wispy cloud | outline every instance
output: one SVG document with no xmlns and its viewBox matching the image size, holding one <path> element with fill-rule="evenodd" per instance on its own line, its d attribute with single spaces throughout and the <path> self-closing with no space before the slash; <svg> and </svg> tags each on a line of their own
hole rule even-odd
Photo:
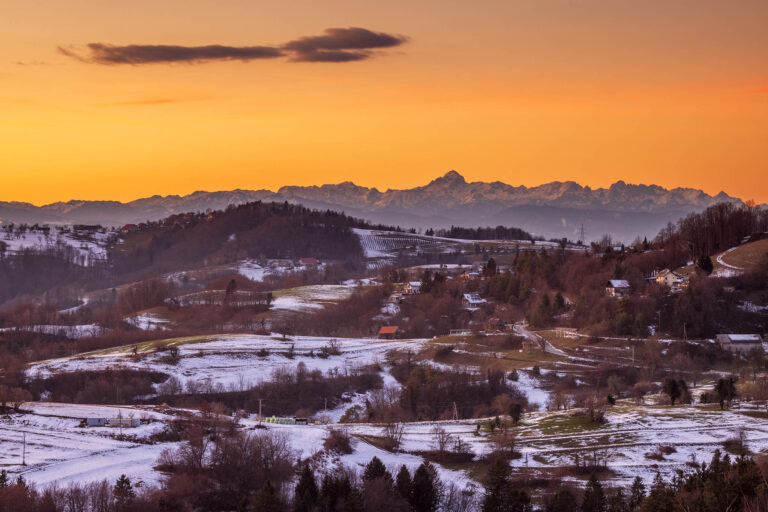
<svg viewBox="0 0 768 512">
<path fill-rule="evenodd" d="M 282 51 L 273 47 L 263 46 L 237 47 L 218 45 L 196 46 L 191 47 L 174 45 L 131 45 L 121 46 L 99 43 L 91 43 L 87 45 L 88 53 L 83 55 L 72 48 L 59 47 L 59 51 L 65 55 L 87 62 L 110 65 L 121 64 L 131 64 L 135 65 L 157 63 L 202 62 L 217 60 L 233 60 L 248 61 L 258 59 L 266 59 L 279 57 L 283 55 Z"/>
<path fill-rule="evenodd" d="M 83 48 L 59 46 L 58 51 L 62 54 L 83 62 L 106 65 L 115 65 L 128 64 L 132 65 L 186 63 L 202 63 L 214 61 L 248 61 L 286 57 L 293 62 L 331 62 L 338 63 L 358 61 L 370 58 L 376 55 L 375 51 L 400 45 L 407 41 L 407 37 L 372 31 L 362 28 L 352 27 L 326 29 L 323 35 L 302 37 L 281 45 L 255 46 L 242 47 L 219 45 L 193 46 L 169 45 L 147 45 L 133 44 L 124 46 L 101 43 L 90 43 Z"/>
<path fill-rule="evenodd" d="M 325 30 L 325 35 L 304 37 L 286 43 L 283 48 L 294 53 L 292 60 L 299 62 L 344 62 L 357 61 L 369 58 L 373 55 L 372 50 L 399 46 L 408 40 L 403 36 L 397 36 L 381 32 L 375 32 L 362 28 L 354 27 L 350 28 L 332 28 Z"/>
</svg>

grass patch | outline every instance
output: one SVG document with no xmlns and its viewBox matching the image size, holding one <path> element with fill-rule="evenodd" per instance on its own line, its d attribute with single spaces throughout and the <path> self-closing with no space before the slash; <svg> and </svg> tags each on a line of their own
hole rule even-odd
<svg viewBox="0 0 768 512">
<path fill-rule="evenodd" d="M 535 425 L 542 434 L 547 435 L 574 433 L 599 429 L 606 424 L 593 423 L 587 416 L 579 415 L 572 416 L 570 415 L 555 415 L 544 418 Z"/>
<path fill-rule="evenodd" d="M 743 410 L 738 410 L 740 411 L 735 411 L 739 414 L 744 415 L 750 417 L 762 419 L 768 419 L 768 415 L 765 411 L 747 410 L 741 411 Z"/>
<path fill-rule="evenodd" d="M 768 251 L 768 239 L 763 239 L 743 245 L 723 256 L 722 259 L 725 263 L 745 269 L 747 271 L 753 270 L 757 267 L 761 260 Z"/>
</svg>

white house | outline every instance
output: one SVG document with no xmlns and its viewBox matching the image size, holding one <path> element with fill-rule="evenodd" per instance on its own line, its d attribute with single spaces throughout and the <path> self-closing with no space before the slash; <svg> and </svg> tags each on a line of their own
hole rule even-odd
<svg viewBox="0 0 768 512">
<path fill-rule="evenodd" d="M 655 273 L 655 279 L 656 283 L 660 285 L 664 285 L 670 288 L 681 287 L 686 283 L 686 279 L 682 276 L 673 271 L 668 269 L 664 269 Z"/>
<path fill-rule="evenodd" d="M 488 302 L 476 293 L 467 293 L 463 295 L 462 303 L 465 307 L 471 309 L 476 309 L 482 306 Z"/>
<path fill-rule="evenodd" d="M 630 286 L 627 280 L 612 279 L 607 282 L 605 291 L 608 297 L 622 297 L 630 292 Z"/>
<path fill-rule="evenodd" d="M 421 290 L 421 281 L 412 281 L 404 284 L 403 293 L 407 295 L 418 294 Z"/>
</svg>

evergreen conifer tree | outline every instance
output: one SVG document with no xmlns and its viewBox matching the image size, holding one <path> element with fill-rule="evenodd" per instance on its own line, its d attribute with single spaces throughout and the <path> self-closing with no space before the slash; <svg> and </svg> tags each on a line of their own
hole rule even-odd
<svg viewBox="0 0 768 512">
<path fill-rule="evenodd" d="M 250 509 L 250 512 L 281 512 L 283 509 L 270 482 L 267 480 L 264 485 L 253 497 Z"/>
<path fill-rule="evenodd" d="M 383 478 L 392 481 L 392 477 L 382 462 L 378 457 L 374 456 L 366 466 L 362 477 L 364 481 L 370 481 L 379 478 Z"/>
<path fill-rule="evenodd" d="M 606 512 L 607 506 L 604 492 L 601 483 L 593 472 L 588 482 L 583 495 L 581 507 L 582 512 Z"/>
<path fill-rule="evenodd" d="M 294 512 L 308 512 L 312 510 L 316 504 L 319 492 L 314 473 L 308 464 L 303 470 L 295 489 L 294 508 Z"/>
<path fill-rule="evenodd" d="M 407 500 L 410 500 L 411 492 L 411 485 L 412 485 L 410 473 L 405 465 L 402 465 L 400 469 L 397 474 L 396 479 L 395 486 L 397 490 L 401 497 Z"/>
<path fill-rule="evenodd" d="M 410 503 L 415 512 L 433 512 L 437 509 L 438 501 L 438 497 L 434 473 L 425 461 L 418 467 L 413 477 L 411 489 L 411 498 Z"/>
</svg>

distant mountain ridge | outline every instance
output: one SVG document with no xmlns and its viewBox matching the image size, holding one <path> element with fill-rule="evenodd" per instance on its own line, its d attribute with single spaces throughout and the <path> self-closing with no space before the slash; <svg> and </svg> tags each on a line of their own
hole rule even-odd
<svg viewBox="0 0 768 512">
<path fill-rule="evenodd" d="M 657 185 L 635 185 L 619 181 L 607 188 L 592 189 L 573 182 L 553 182 L 534 187 L 514 186 L 499 182 L 468 182 L 457 171 L 451 171 L 425 185 L 409 189 L 393 189 L 381 191 L 347 182 L 317 186 L 283 186 L 278 191 L 262 190 L 200 191 L 187 195 L 154 196 L 123 203 L 115 201 L 69 201 L 40 206 L 17 202 L 0 202 L 0 221 L 36 223 L 99 223 L 107 225 L 119 225 L 158 219 L 174 214 L 192 211 L 216 210 L 253 201 L 287 201 L 315 208 L 342 210 L 349 214 L 382 223 L 421 228 L 432 227 L 495 225 L 515 226 L 548 237 L 574 237 L 583 223 L 591 240 L 607 232 L 619 239 L 628 240 L 638 235 L 652 237 L 668 222 L 721 201 L 742 202 L 722 192 L 712 197 L 699 189 L 685 188 L 666 189 Z"/>
</svg>

